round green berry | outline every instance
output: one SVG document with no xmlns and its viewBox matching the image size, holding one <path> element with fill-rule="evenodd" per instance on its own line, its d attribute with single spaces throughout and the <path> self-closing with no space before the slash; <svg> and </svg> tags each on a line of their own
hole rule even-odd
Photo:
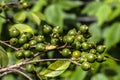
<svg viewBox="0 0 120 80">
<path fill-rule="evenodd" d="M 84 25 L 80 26 L 80 32 L 82 33 L 86 33 L 88 30 L 88 26 Z"/>
<path fill-rule="evenodd" d="M 32 40 L 30 41 L 29 42 L 30 46 L 33 46 L 37 44 L 37 41 L 36 40 Z"/>
<path fill-rule="evenodd" d="M 17 45 L 18 43 L 18 39 L 16 38 L 12 38 L 9 40 L 11 46 L 12 45 Z"/>
<path fill-rule="evenodd" d="M 26 64 L 26 68 L 25 68 L 27 72 L 34 72 L 35 70 L 35 66 L 32 64 Z"/>
<path fill-rule="evenodd" d="M 64 48 L 61 52 L 61 53 L 63 56 L 67 56 L 71 54 L 71 52 L 68 48 Z"/>
<path fill-rule="evenodd" d="M 67 35 L 71 35 L 74 36 L 78 33 L 77 32 L 75 28 L 70 30 L 69 30 Z"/>
<path fill-rule="evenodd" d="M 53 28 L 47 25 L 44 25 L 43 27 L 43 31 L 46 35 L 47 34 L 51 33 L 52 29 Z"/>
<path fill-rule="evenodd" d="M 84 62 L 81 64 L 81 68 L 85 71 L 86 71 L 90 70 L 91 66 L 89 62 Z"/>
<path fill-rule="evenodd" d="M 10 37 L 15 37 L 19 36 L 20 33 L 19 30 L 18 30 L 14 28 L 15 29 L 12 29 L 8 32 L 10 32 Z"/>
<path fill-rule="evenodd" d="M 103 53 L 105 49 L 105 46 L 101 45 L 99 45 L 98 47 L 97 45 L 97 50 L 99 53 Z"/>
<path fill-rule="evenodd" d="M 83 50 L 88 50 L 90 47 L 88 43 L 87 42 L 83 42 L 81 45 Z"/>
<path fill-rule="evenodd" d="M 72 57 L 78 58 L 79 56 L 80 58 L 81 52 L 78 50 L 76 50 L 72 52 Z"/>
<path fill-rule="evenodd" d="M 45 51 L 46 47 L 45 44 L 41 43 L 37 43 L 39 44 L 36 44 L 36 50 L 39 51 Z"/>
<path fill-rule="evenodd" d="M 44 41 L 45 39 L 43 35 L 39 35 L 36 37 L 36 41 L 39 43 Z"/>
<path fill-rule="evenodd" d="M 94 54 L 90 53 L 87 55 L 87 60 L 88 62 L 93 63 L 94 62 L 96 58 Z"/>
</svg>

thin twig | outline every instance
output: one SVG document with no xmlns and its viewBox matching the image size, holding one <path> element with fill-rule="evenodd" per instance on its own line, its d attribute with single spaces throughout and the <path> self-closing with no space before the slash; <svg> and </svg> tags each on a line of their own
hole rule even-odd
<svg viewBox="0 0 120 80">
<path fill-rule="evenodd" d="M 32 80 L 33 80 L 33 79 L 23 72 L 16 69 L 8 69 L 14 72 L 16 72 L 26 77 L 27 79 Z"/>
<path fill-rule="evenodd" d="M 5 45 L 15 50 L 19 50 L 19 48 L 17 48 L 1 40 L 0 39 L 0 43 Z"/>
<path fill-rule="evenodd" d="M 1 74 L 0 73 L 0 77 L 1 77 L 10 73 L 12 73 L 12 71 L 7 71 L 5 72 Z"/>
</svg>

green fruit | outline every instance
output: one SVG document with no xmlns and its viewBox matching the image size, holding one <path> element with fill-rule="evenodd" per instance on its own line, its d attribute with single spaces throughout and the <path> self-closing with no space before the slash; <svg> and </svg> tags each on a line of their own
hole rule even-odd
<svg viewBox="0 0 120 80">
<path fill-rule="evenodd" d="M 87 52 L 81 52 L 81 57 L 86 58 L 89 53 Z"/>
<path fill-rule="evenodd" d="M 88 43 L 87 42 L 83 42 L 81 45 L 83 50 L 88 50 L 90 47 Z"/>
<path fill-rule="evenodd" d="M 60 36 L 59 33 L 52 33 L 51 36 L 53 38 L 58 38 Z"/>
<path fill-rule="evenodd" d="M 32 64 L 26 64 L 26 68 L 25 68 L 27 72 L 34 72 L 35 70 L 35 66 Z"/>
<path fill-rule="evenodd" d="M 9 42 L 10 42 L 10 45 L 17 45 L 18 43 L 18 39 L 16 38 L 11 38 Z"/>
<path fill-rule="evenodd" d="M 96 54 L 96 50 L 94 49 L 90 49 L 89 53 Z"/>
<path fill-rule="evenodd" d="M 25 49 L 25 50 L 30 48 L 30 44 L 26 43 L 23 45 L 23 49 Z"/>
<path fill-rule="evenodd" d="M 24 58 L 24 54 L 22 50 L 15 52 L 15 56 L 17 59 L 21 59 Z"/>
<path fill-rule="evenodd" d="M 61 53 L 63 56 L 67 56 L 71 54 L 71 52 L 68 48 L 64 48 L 61 52 Z"/>
<path fill-rule="evenodd" d="M 37 43 L 39 44 L 36 44 L 36 50 L 39 51 L 45 51 L 46 47 L 45 44 L 41 43 Z"/>
<path fill-rule="evenodd" d="M 75 38 L 80 42 L 84 42 L 85 40 L 84 36 L 83 35 L 79 35 Z"/>
<path fill-rule="evenodd" d="M 25 34 L 28 39 L 29 39 L 33 37 L 33 34 L 29 32 L 28 32 L 26 33 Z"/>
<path fill-rule="evenodd" d="M 43 35 L 39 35 L 36 37 L 36 41 L 39 43 L 44 41 L 45 39 Z"/>
<path fill-rule="evenodd" d="M 30 5 L 26 2 L 23 2 L 22 5 L 23 8 L 28 8 L 29 6 Z"/>
<path fill-rule="evenodd" d="M 81 64 L 81 68 L 85 71 L 86 71 L 90 70 L 91 66 L 89 62 L 84 62 Z"/>
<path fill-rule="evenodd" d="M 25 44 L 27 41 L 27 37 L 23 37 L 19 38 L 19 44 Z"/>
<path fill-rule="evenodd" d="M 103 53 L 105 49 L 105 46 L 101 45 L 99 45 L 98 47 L 97 45 L 97 50 L 99 53 Z"/>
<path fill-rule="evenodd" d="M 36 40 L 32 40 L 30 41 L 29 42 L 30 46 L 33 46 L 37 44 L 37 41 Z"/>
<path fill-rule="evenodd" d="M 87 58 L 81 57 L 80 56 L 79 63 L 83 63 L 86 59 Z"/>
<path fill-rule="evenodd" d="M 99 54 L 97 56 L 97 60 L 95 61 L 99 62 L 103 62 L 104 60 L 104 56 Z"/>
<path fill-rule="evenodd" d="M 55 38 L 51 38 L 51 44 L 56 45 L 59 41 L 59 39 Z"/>
<path fill-rule="evenodd" d="M 23 52 L 25 57 L 26 58 L 32 57 L 33 53 L 29 50 L 26 50 Z"/>
<path fill-rule="evenodd" d="M 94 62 L 96 58 L 94 54 L 90 53 L 87 55 L 87 60 L 88 62 L 93 63 Z"/>
<path fill-rule="evenodd" d="M 81 45 L 81 43 L 77 40 L 75 39 L 73 43 L 72 42 L 72 46 L 76 49 L 80 49 Z"/>
<path fill-rule="evenodd" d="M 63 39 L 64 43 L 69 43 L 69 44 L 73 42 L 74 40 L 74 36 L 72 36 L 66 35 L 68 36 L 64 36 Z"/>
<path fill-rule="evenodd" d="M 18 30 L 14 28 L 15 29 L 12 29 L 8 32 L 10 32 L 10 37 L 15 37 L 19 36 L 20 33 L 19 30 Z"/>
<path fill-rule="evenodd" d="M 43 28 L 43 32 L 47 34 L 51 33 L 52 29 L 53 28 L 47 25 L 44 25 Z"/>
<path fill-rule="evenodd" d="M 69 30 L 67 35 L 74 36 L 76 36 L 77 32 L 75 28 L 70 30 Z"/>
<path fill-rule="evenodd" d="M 58 26 L 57 26 L 53 28 L 53 33 L 62 33 L 63 29 L 62 31 L 62 27 Z"/>
<path fill-rule="evenodd" d="M 76 50 L 72 52 L 72 57 L 78 58 L 79 56 L 80 58 L 81 52 L 78 50 Z"/>
<path fill-rule="evenodd" d="M 86 33 L 88 30 L 88 26 L 84 25 L 80 26 L 80 32 L 82 33 Z"/>
</svg>

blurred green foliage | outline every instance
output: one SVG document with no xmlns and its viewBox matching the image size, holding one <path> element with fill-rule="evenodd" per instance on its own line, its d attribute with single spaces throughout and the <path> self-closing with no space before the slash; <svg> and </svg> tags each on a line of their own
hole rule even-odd
<svg viewBox="0 0 120 80">
<path fill-rule="evenodd" d="M 47 23 L 52 26 L 60 26 L 66 30 L 70 28 L 76 27 L 76 28 L 82 24 L 86 24 L 90 27 L 90 31 L 93 35 L 90 41 L 100 42 L 98 43 L 104 42 L 107 48 L 105 54 L 113 57 L 120 58 L 119 50 L 120 46 L 120 0 L 92 0 L 88 2 L 87 0 L 29 0 L 24 0 L 30 4 L 30 7 L 24 9 L 19 5 L 17 8 L 16 5 L 10 8 L 9 6 L 7 10 L 2 10 L 2 13 L 0 13 L 1 16 L 6 16 L 13 20 L 12 22 L 7 21 L 1 17 L 0 18 L 0 39 L 7 39 L 7 37 L 8 33 L 6 32 L 9 28 L 11 26 L 16 23 L 24 23 L 20 25 L 24 25 L 26 24 L 30 26 L 34 30 L 35 34 L 39 33 L 40 34 L 42 33 L 41 29 L 44 28 L 41 26 L 45 23 Z M 93 66 L 93 70 L 87 72 L 82 70 L 79 66 L 76 67 L 73 65 L 70 66 L 67 71 L 66 71 L 58 77 L 56 78 L 51 78 L 47 80 L 51 80 L 99 80 L 120 80 L 120 71 L 119 67 L 120 67 L 119 63 L 114 60 L 110 59 L 101 64 L 97 64 L 96 62 Z M 14 76 L 17 74 L 11 74 L 3 77 L 1 80 L 26 80 L 25 78 L 20 75 Z M 11 64 L 14 63 L 14 56 L 10 55 L 11 49 L 8 49 L 7 52 L 9 57 L 11 58 L 9 63 Z M 14 2 L 14 0 L 0 0 L 0 5 L 4 4 L 4 2 L 9 3 Z M 15 1 L 15 3 L 19 3 L 19 1 Z M 14 16 L 14 20 L 10 18 Z M 88 19 L 84 20 L 84 17 L 86 18 Z M 89 19 L 91 20 L 86 20 Z M 33 79 L 36 80 L 38 79 Z"/>
</svg>

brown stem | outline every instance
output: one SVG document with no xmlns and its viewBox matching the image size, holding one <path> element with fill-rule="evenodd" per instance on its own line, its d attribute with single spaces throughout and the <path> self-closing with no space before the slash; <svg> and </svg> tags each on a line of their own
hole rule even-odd
<svg viewBox="0 0 120 80">
<path fill-rule="evenodd" d="M 19 48 L 17 48 L 1 40 L 0 39 L 0 43 L 5 45 L 15 50 L 19 50 Z"/>
</svg>

